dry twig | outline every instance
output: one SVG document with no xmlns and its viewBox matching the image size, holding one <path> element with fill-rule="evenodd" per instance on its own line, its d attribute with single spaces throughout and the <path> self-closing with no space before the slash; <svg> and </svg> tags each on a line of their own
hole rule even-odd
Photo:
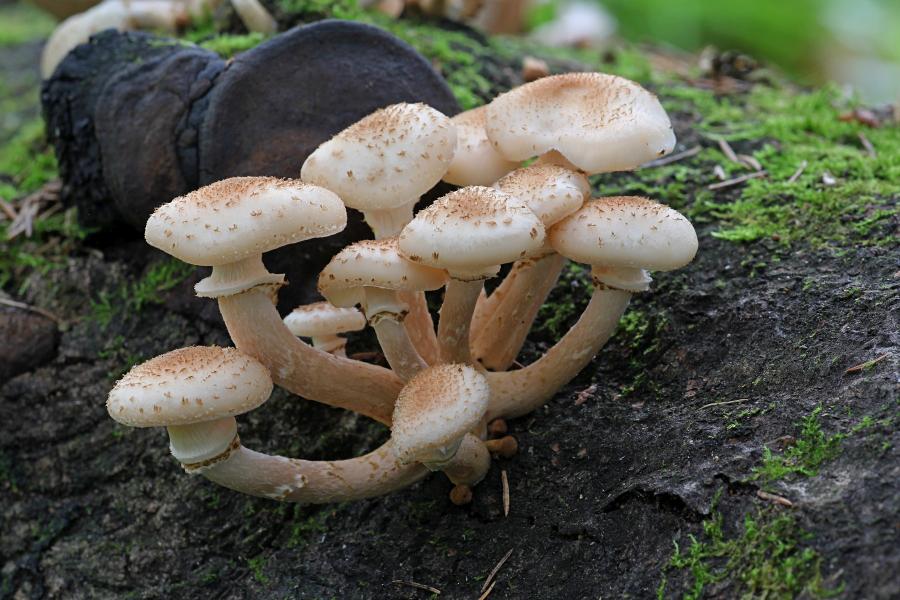
<svg viewBox="0 0 900 600">
<path fill-rule="evenodd" d="M 480 595 L 478 600 L 486 600 L 493 590 L 496 583 L 497 582 L 492 582 L 490 586 Z"/>
<path fill-rule="evenodd" d="M 788 184 L 791 184 L 797 181 L 797 180 L 802 174 L 805 170 L 809 163 L 804 159 L 800 164 L 798 168 L 791 176 L 787 181 Z"/>
<path fill-rule="evenodd" d="M 44 309 L 20 302 L 4 298 L 0 298 L 0 304 L 5 305 L 39 314 L 57 323 L 61 323 L 61 319 L 53 313 Z"/>
<path fill-rule="evenodd" d="M 863 147 L 866 151 L 869 156 L 873 158 L 877 157 L 877 153 L 873 145 L 863 133 L 859 131 L 858 136 Z"/>
<path fill-rule="evenodd" d="M 767 171 L 758 171 L 724 181 L 707 186 L 707 190 L 716 190 L 729 187 L 743 183 L 751 179 L 753 179 L 767 176 Z"/>
<path fill-rule="evenodd" d="M 889 353 L 885 353 L 875 358 L 870 360 L 869 360 L 846 369 L 844 373 L 845 375 L 857 373 L 871 367 L 880 362 L 889 356 Z"/>
<path fill-rule="evenodd" d="M 441 595 L 441 590 L 432 586 L 426 585 L 411 581 L 393 580 L 392 583 L 398 585 L 403 585 L 414 588 L 419 589 L 430 592 L 437 595 Z"/>
<path fill-rule="evenodd" d="M 759 498 L 763 500 L 772 502 L 789 508 L 794 506 L 792 501 L 782 496 L 763 491 L 764 490 L 757 490 L 756 495 Z"/>
<path fill-rule="evenodd" d="M 513 551 L 512 547 L 497 564 L 490 572 L 483 585 L 480 592 L 484 592 L 489 586 L 500 569 L 510 557 Z M 486 597 L 485 594 L 482 598 Z"/>
<path fill-rule="evenodd" d="M 647 163 L 640 168 L 644 169 L 662 166 L 674 163 L 687 158 L 692 157 L 700 153 L 702 149 L 701 146 L 696 146 L 691 148 Z"/>
<path fill-rule="evenodd" d="M 508 479 L 507 472 L 506 470 L 501 470 L 502 498 L 504 516 L 507 517 L 509 513 L 510 505 L 510 495 Z"/>
<path fill-rule="evenodd" d="M 735 400 L 718 402 L 712 403 L 707 404 L 700 407 L 700 410 L 707 408 L 718 406 L 740 403 L 750 400 L 750 398 L 741 398 Z"/>
</svg>

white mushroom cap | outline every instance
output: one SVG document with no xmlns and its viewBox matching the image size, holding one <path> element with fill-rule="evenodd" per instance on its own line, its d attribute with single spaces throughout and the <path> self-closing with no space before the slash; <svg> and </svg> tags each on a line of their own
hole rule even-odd
<svg viewBox="0 0 900 600">
<path fill-rule="evenodd" d="M 263 404 L 272 392 L 272 380 L 266 368 L 256 360 L 234 348 L 196 346 L 176 350 L 156 357 L 133 368 L 115 384 L 107 399 L 107 410 L 113 419 L 126 425 L 140 427 L 183 425 L 214 420 L 245 413 Z"/>
<path fill-rule="evenodd" d="M 328 302 L 320 302 L 297 307 L 284 318 L 284 322 L 293 335 L 300 337 L 322 337 L 365 329 L 366 323 L 365 316 L 355 308 L 349 308 L 337 307 Z"/>
<path fill-rule="evenodd" d="M 340 231 L 346 226 L 346 211 L 339 197 L 327 189 L 298 181 L 266 177 L 236 177 L 213 183 L 162 205 L 150 216 L 145 229 L 145 237 L 148 243 L 187 263 L 204 266 L 215 266 L 233 263 L 285 245 L 309 239 L 328 236 Z"/>
<path fill-rule="evenodd" d="M 595 198 L 589 201 L 579 210 L 551 228 L 548 235 L 549 242 L 557 252 L 572 260 L 601 267 L 629 268 L 665 271 L 676 269 L 688 264 L 696 254 L 698 242 L 693 226 L 683 215 L 667 206 L 645 198 L 628 196 L 620 197 Z"/>
<path fill-rule="evenodd" d="M 531 211 L 536 214 L 546 229 L 579 209 L 590 195 L 590 184 L 584 175 L 559 166 L 548 164 L 535 164 L 512 172 L 497 181 L 494 187 L 525 202 Z"/>
<path fill-rule="evenodd" d="M 487 136 L 485 129 L 486 106 L 482 106 L 458 114 L 450 119 L 456 127 L 457 140 L 455 153 L 443 180 L 449 183 L 460 186 L 473 185 L 490 185 L 502 176 L 518 166 L 519 162 L 508 160 L 496 151 Z"/>
<path fill-rule="evenodd" d="M 499 152 L 509 159 L 520 161 L 555 150 L 580 169 L 589 174 L 633 169 L 642 164 L 666 154 L 674 148 L 675 138 L 668 116 L 655 96 L 634 82 L 615 76 L 597 73 L 571 73 L 542 78 L 514 89 L 497 97 L 487 108 L 486 127 L 487 135 Z"/>
<path fill-rule="evenodd" d="M 305 161 L 301 170 L 301 179 L 331 189 L 339 195 L 347 206 L 363 211 L 393 209 L 413 202 L 440 181 L 452 159 L 456 143 L 455 128 L 448 117 L 424 104 L 400 103 L 377 111 L 350 126 L 320 146 Z"/>
<path fill-rule="evenodd" d="M 364 303 L 364 287 L 403 291 L 428 291 L 441 288 L 447 282 L 447 273 L 442 270 L 414 263 L 405 259 L 399 252 L 397 237 L 374 240 L 365 240 L 349 245 L 332 258 L 320 274 L 318 282 L 318 290 L 327 300 L 336 306 L 346 307 Z"/>
<path fill-rule="evenodd" d="M 514 261 L 539 249 L 543 242 L 545 233 L 542 223 L 523 201 L 493 188 L 470 186 L 445 195 L 420 212 L 401 232 L 399 240 L 400 252 L 411 261 L 448 270 L 453 278 L 475 280 L 495 275 L 501 264 Z"/>
<path fill-rule="evenodd" d="M 460 364 L 445 364 L 424 369 L 414 376 L 400 392 L 393 414 L 391 439 L 394 450 L 401 463 L 420 462 L 433 465 L 451 459 L 466 433 L 473 429 L 479 424 L 487 409 L 490 392 L 486 378 L 472 367 Z"/>
</svg>

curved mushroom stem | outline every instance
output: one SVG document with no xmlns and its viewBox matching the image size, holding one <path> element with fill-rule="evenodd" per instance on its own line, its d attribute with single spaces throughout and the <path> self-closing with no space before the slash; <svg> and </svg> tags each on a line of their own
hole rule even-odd
<svg viewBox="0 0 900 600">
<path fill-rule="evenodd" d="M 419 371 L 427 366 L 412 343 L 407 332 L 402 323 L 407 313 L 407 308 L 399 299 L 395 291 L 366 286 L 364 311 L 369 323 L 374 329 L 383 352 L 393 371 L 406 382 Z"/>
<path fill-rule="evenodd" d="M 470 321 L 470 346 L 474 343 L 481 329 L 502 298 L 502 294 L 501 289 L 509 278 L 507 276 L 491 294 L 487 294 L 484 288 L 480 291 L 472 317 Z"/>
<path fill-rule="evenodd" d="M 451 279 L 447 285 L 443 304 L 441 309 L 438 330 L 438 340 L 440 348 L 441 360 L 448 363 L 455 363 L 472 364 L 469 346 L 469 335 L 472 316 L 476 303 L 483 288 L 483 278 L 470 281 L 463 281 L 456 279 Z"/>
<path fill-rule="evenodd" d="M 345 347 L 346 349 L 347 339 L 333 333 L 332 335 L 322 336 L 316 336 L 311 338 L 314 348 L 331 354 L 335 356 L 346 357 Z"/>
<path fill-rule="evenodd" d="M 413 218 L 413 213 L 414 207 L 418 199 L 416 199 L 411 202 L 392 209 L 374 210 L 363 211 L 364 217 L 366 222 L 372 230 L 376 239 L 381 239 L 398 235 L 405 225 L 409 223 Z"/>
<path fill-rule="evenodd" d="M 521 349 L 541 306 L 553 288 L 565 263 L 565 258 L 558 254 L 554 253 L 537 258 L 527 259 L 516 262 L 513 269 L 501 285 L 510 282 L 503 296 L 479 331 L 472 347 L 472 355 L 487 368 L 497 371 L 504 371 L 512 364 Z"/>
<path fill-rule="evenodd" d="M 429 471 L 419 463 L 403 466 L 396 460 L 389 441 L 373 452 L 353 459 L 334 461 L 311 461 L 264 454 L 245 448 L 237 441 L 236 446 L 225 459 L 201 470 L 201 474 L 210 480 L 227 488 L 247 494 L 282 501 L 312 503 L 342 502 L 383 495 L 409 486 L 425 476 Z"/>
<path fill-rule="evenodd" d="M 277 31 L 277 23 L 272 15 L 262 4 L 259 0 L 231 0 L 231 4 L 243 23 L 249 31 L 270 34 Z"/>
<path fill-rule="evenodd" d="M 466 485 L 473 486 L 480 482 L 486 475 L 490 467 L 491 458 L 490 453 L 484 442 L 473 434 L 466 434 L 453 458 L 440 467 L 443 472 L 455 485 Z"/>
<path fill-rule="evenodd" d="M 631 297 L 631 292 L 612 289 L 596 288 L 588 305 L 576 324 L 539 360 L 520 370 L 485 374 L 491 387 L 491 398 L 486 419 L 517 417 L 529 413 L 544 404 L 564 385 L 577 375 L 595 356 L 613 333 Z"/>
<path fill-rule="evenodd" d="M 402 380 L 388 369 L 336 356 L 314 349 L 294 336 L 284 324 L 269 296 L 265 285 L 239 294 L 218 298 L 219 308 L 229 333 L 237 348 L 254 357 L 269 369 L 275 383 L 304 398 L 357 412 L 386 424 L 390 423 L 394 403 L 403 384 Z"/>
<path fill-rule="evenodd" d="M 403 380 L 407 381 L 420 371 L 428 366 L 420 356 L 411 342 L 406 330 L 401 322 L 392 316 L 385 316 L 373 320 L 372 326 L 377 336 L 379 343 L 392 370 Z"/>
<path fill-rule="evenodd" d="M 440 361 L 440 352 L 434 324 L 428 306 L 425 292 L 398 292 L 399 299 L 408 305 L 409 310 L 403 322 L 410 340 L 422 359 L 429 365 L 436 364 Z"/>
</svg>

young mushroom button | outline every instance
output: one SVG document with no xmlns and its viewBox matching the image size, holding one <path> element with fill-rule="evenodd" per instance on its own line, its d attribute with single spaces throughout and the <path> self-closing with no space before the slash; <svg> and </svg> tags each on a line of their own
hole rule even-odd
<svg viewBox="0 0 900 600">
<path fill-rule="evenodd" d="M 284 317 L 284 323 L 293 334 L 299 337 L 310 337 L 315 348 L 340 356 L 345 356 L 346 339 L 337 334 L 363 330 L 366 325 L 365 316 L 355 308 L 343 308 L 337 307 L 327 302 L 319 302 L 311 304 L 300 306 Z"/>
<path fill-rule="evenodd" d="M 447 270 L 450 276 L 440 317 L 438 335 L 442 358 L 446 362 L 470 363 L 469 346 L 469 328 L 475 304 L 483 287 L 483 280 L 496 275 L 501 264 L 514 261 L 538 250 L 544 242 L 544 226 L 524 202 L 498 190 L 472 185 L 447 194 L 419 213 L 402 231 L 399 242 L 400 253 L 411 261 Z"/>
</svg>

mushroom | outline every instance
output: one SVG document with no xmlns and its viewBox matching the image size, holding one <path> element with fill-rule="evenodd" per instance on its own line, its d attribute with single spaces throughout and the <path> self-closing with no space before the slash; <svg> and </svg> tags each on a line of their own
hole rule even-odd
<svg viewBox="0 0 900 600">
<path fill-rule="evenodd" d="M 399 253 L 397 237 L 367 240 L 351 244 L 335 255 L 319 276 L 318 291 L 335 306 L 342 307 L 361 305 L 366 318 L 375 331 L 386 358 L 394 371 L 402 380 L 408 380 L 427 365 L 415 348 L 402 324 L 409 308 L 398 296 L 399 292 L 422 292 L 442 288 L 448 278 L 445 271 L 414 263 L 403 258 Z"/>
<path fill-rule="evenodd" d="M 394 411 L 391 430 L 393 449 L 401 464 L 420 462 L 431 471 L 442 470 L 456 486 L 473 486 L 483 479 L 490 466 L 490 454 L 484 442 L 471 432 L 480 427 L 488 405 L 490 390 L 484 376 L 470 366 L 459 364 L 446 364 L 427 368 L 411 379 L 400 393 Z"/>
<path fill-rule="evenodd" d="M 241 446 L 235 416 L 250 411 L 265 402 L 272 390 L 272 381 L 264 366 L 251 357 L 233 348 L 207 347 L 189 347 L 166 353 L 133 368 L 116 383 L 107 400 L 107 408 L 111 417 L 123 424 L 136 427 L 166 426 L 169 433 L 171 452 L 188 473 L 198 473 L 219 484 L 239 492 L 280 500 L 316 503 L 347 501 L 382 494 L 405 487 L 424 476 L 428 471 L 418 465 L 403 466 L 397 462 L 390 442 L 372 453 L 353 459 L 333 462 L 297 460 L 255 452 Z"/>
<path fill-rule="evenodd" d="M 320 302 L 297 307 L 283 319 L 286 326 L 297 337 L 311 337 L 314 348 L 339 356 L 345 356 L 346 339 L 336 334 L 362 330 L 366 325 L 366 318 L 358 309 L 337 307 L 327 302 Z"/>
<path fill-rule="evenodd" d="M 518 166 L 519 162 L 508 160 L 496 151 L 487 136 L 485 129 L 486 106 L 482 106 L 458 114 L 450 119 L 456 127 L 456 149 L 448 169 L 443 176 L 444 181 L 459 186 L 478 185 L 489 186 L 498 179 Z"/>
<path fill-rule="evenodd" d="M 486 108 L 486 133 L 496 149 L 508 159 L 522 161 L 542 154 L 542 160 L 591 174 L 629 170 L 672 151 L 675 139 L 668 116 L 656 97 L 637 84 L 621 77 L 598 73 L 569 73 L 546 77 L 518 87 L 497 97 Z"/>
<path fill-rule="evenodd" d="M 79 45 L 87 42 L 92 35 L 107 29 L 115 29 L 122 31 L 137 29 L 156 29 L 173 32 L 189 23 L 193 15 L 201 14 L 206 2 L 194 2 L 188 3 L 172 0 L 106 0 L 81 13 L 69 17 L 56 27 L 47 42 L 42 52 L 40 69 L 43 79 L 49 78 L 69 51 Z"/>
<path fill-rule="evenodd" d="M 635 83 L 618 77 L 596 73 L 569 73 L 545 78 L 523 85 L 495 98 L 486 109 L 486 132 L 496 149 L 510 160 L 522 160 L 538 155 L 538 164 L 554 164 L 589 175 L 631 169 L 671 151 L 675 140 L 670 121 L 657 98 Z M 515 267 L 508 278 L 517 289 L 516 293 L 508 293 L 506 281 L 500 284 L 498 299 L 487 297 L 476 310 L 478 320 L 484 325 L 502 301 L 507 308 L 502 315 L 513 308 L 525 319 L 505 318 L 506 325 L 497 320 L 483 339 L 506 340 L 505 347 L 482 352 L 487 358 L 498 352 L 498 359 L 485 364 L 496 369 L 507 368 L 519 350 L 533 318 L 564 264 L 562 260 L 548 258 L 542 269 L 533 269 L 526 263 Z M 523 176 L 519 184 L 528 180 Z"/>
<path fill-rule="evenodd" d="M 472 346 L 474 357 L 486 367 L 498 371 L 506 370 L 515 359 L 541 306 L 555 284 L 566 260 L 545 243 L 540 250 L 514 264 L 510 273 L 488 298 L 498 295 L 498 300 L 483 303 L 483 307 L 476 306 L 476 312 L 486 312 L 487 316 L 483 318 Z M 494 187 L 525 202 L 541 221 L 547 230 L 556 223 L 579 209 L 590 194 L 590 184 L 585 176 L 556 165 L 540 164 L 516 170 L 497 181 Z"/>
<path fill-rule="evenodd" d="M 650 279 L 644 269 L 666 271 L 679 268 L 692 261 L 697 249 L 697 236 L 690 222 L 678 212 L 662 204 L 640 197 L 595 198 L 549 230 L 548 239 L 551 246 L 566 258 L 591 265 L 595 288 L 588 306 L 571 330 L 540 359 L 520 370 L 487 374 L 492 394 L 487 419 L 521 416 L 540 406 L 590 362 L 613 332 L 633 293 L 648 289 Z"/>
<path fill-rule="evenodd" d="M 414 207 L 419 198 L 441 180 L 453 157 L 456 140 L 455 127 L 445 115 L 424 104 L 399 103 L 379 110 L 351 125 L 317 148 L 301 166 L 301 179 L 334 190 L 347 206 L 361 211 L 377 238 L 394 236 L 412 219 Z M 433 324 L 423 293 L 400 296 L 411 308 L 405 325 L 416 348 L 429 363 L 437 360 L 437 344 Z"/>
<path fill-rule="evenodd" d="M 299 340 L 287 329 L 270 298 L 271 290 L 283 284 L 283 276 L 269 273 L 261 261 L 262 253 L 295 242 L 329 235 L 344 228 L 347 214 L 339 198 L 328 190 L 306 183 L 267 177 L 241 177 L 228 179 L 208 185 L 159 207 L 148 220 L 144 235 L 148 243 L 185 262 L 214 267 L 211 275 L 195 286 L 198 296 L 215 297 L 230 335 L 238 348 L 261 361 L 271 372 L 275 383 L 305 398 L 356 411 L 388 424 L 394 401 L 403 382 L 387 369 L 331 355 L 313 348 Z"/>
<path fill-rule="evenodd" d="M 445 195 L 423 210 L 401 232 L 399 240 L 400 253 L 411 261 L 447 270 L 450 276 L 439 320 L 438 341 L 443 362 L 470 363 L 469 340 L 470 324 L 475 304 L 481 293 L 484 279 L 495 276 L 501 264 L 526 256 L 540 248 L 544 238 L 544 226 L 524 202 L 493 188 L 470 186 Z"/>
<path fill-rule="evenodd" d="M 259 0 L 230 0 L 233 8 L 238 15 L 248 31 L 266 34 L 271 34 L 277 31 L 277 23 L 272 15 Z"/>
</svg>

